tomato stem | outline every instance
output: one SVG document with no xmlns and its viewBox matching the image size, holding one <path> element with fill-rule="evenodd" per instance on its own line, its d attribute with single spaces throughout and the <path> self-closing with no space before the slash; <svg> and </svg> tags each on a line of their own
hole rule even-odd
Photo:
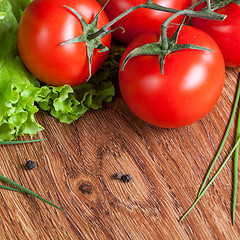
<svg viewBox="0 0 240 240">
<path fill-rule="evenodd" d="M 211 10 L 211 4 L 210 0 L 207 0 L 207 8 L 197 12 L 190 9 L 193 8 L 203 2 L 205 1 L 200 1 L 195 4 L 189 8 L 182 10 L 180 10 L 175 13 L 167 19 L 165 20 L 161 26 L 161 41 L 163 50 L 167 50 L 169 47 L 168 48 L 169 42 L 167 36 L 167 30 L 172 20 L 181 15 L 186 16 L 192 17 L 196 17 L 208 19 L 220 20 L 224 20 L 226 16 L 217 14 Z"/>
<path fill-rule="evenodd" d="M 169 48 L 168 44 L 169 46 L 169 40 L 167 36 L 167 30 L 170 23 L 173 19 L 181 15 L 183 15 L 187 12 L 189 11 L 186 9 L 184 10 L 182 10 L 176 13 L 171 16 L 166 20 L 165 20 L 161 26 L 161 35 L 160 40 L 162 44 L 162 48 L 163 50 L 167 50 Z"/>
<path fill-rule="evenodd" d="M 197 3 L 190 7 L 187 12 L 182 12 L 182 10 L 175 9 L 166 7 L 153 3 L 152 0 L 147 0 L 145 4 L 140 4 L 136 6 L 130 8 L 115 18 L 114 19 L 104 26 L 98 31 L 91 36 L 92 39 L 97 37 L 102 34 L 102 33 L 107 31 L 110 27 L 123 18 L 130 13 L 136 10 L 141 8 L 145 8 L 155 10 L 173 13 L 176 14 L 180 12 L 180 14 L 176 15 L 175 16 L 184 15 L 190 17 L 196 17 L 214 20 L 224 20 L 226 16 L 216 13 L 212 12 L 214 11 L 209 11 L 205 9 L 201 11 L 197 12 L 189 9 L 193 8 L 201 3 L 205 2 L 207 0 L 201 0 Z M 104 8 L 109 1 L 110 0 L 108 0 L 104 6 Z"/>
<path fill-rule="evenodd" d="M 209 0 L 207 0 L 207 9 L 210 10 L 211 10 L 211 1 Z"/>
</svg>

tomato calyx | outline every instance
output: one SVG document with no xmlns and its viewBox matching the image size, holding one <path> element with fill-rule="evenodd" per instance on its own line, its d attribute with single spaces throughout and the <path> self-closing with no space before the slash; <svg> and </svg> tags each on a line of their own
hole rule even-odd
<svg viewBox="0 0 240 240">
<path fill-rule="evenodd" d="M 99 17 L 101 13 L 105 7 L 106 3 L 94 18 L 91 23 L 88 24 L 84 19 L 79 12 L 72 8 L 68 6 L 64 5 L 62 6 L 66 8 L 71 12 L 78 18 L 81 23 L 82 27 L 83 30 L 81 35 L 66 41 L 62 42 L 59 46 L 67 44 L 78 43 L 82 42 L 86 44 L 87 54 L 89 69 L 89 75 L 87 81 L 87 83 L 90 79 L 92 75 L 92 60 L 93 54 L 95 49 L 99 50 L 100 53 L 105 52 L 109 50 L 107 46 L 103 45 L 102 41 L 101 41 L 103 37 L 116 30 L 118 29 L 111 30 L 107 30 L 99 35 L 95 37 L 93 37 L 95 33 L 99 31 L 97 27 Z"/>
<path fill-rule="evenodd" d="M 155 55 L 159 56 L 159 65 L 161 74 L 165 73 L 164 72 L 164 67 L 165 59 L 167 55 L 173 52 L 176 52 L 184 49 L 203 50 L 211 51 L 213 50 L 207 48 L 191 44 L 178 44 L 177 42 L 179 34 L 183 25 L 184 19 L 182 22 L 174 33 L 171 37 L 172 38 L 168 38 L 163 41 L 163 35 L 161 35 L 159 41 L 157 42 L 146 44 L 142 46 L 136 48 L 129 53 L 124 60 L 121 66 L 120 70 L 123 71 L 127 63 L 130 59 L 134 57 L 146 55 L 150 56 L 151 55 Z M 167 40 L 167 46 L 165 45 Z"/>
</svg>

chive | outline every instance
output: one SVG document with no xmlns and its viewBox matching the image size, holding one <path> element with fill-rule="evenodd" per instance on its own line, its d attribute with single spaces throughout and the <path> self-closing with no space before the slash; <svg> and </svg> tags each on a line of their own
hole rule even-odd
<svg viewBox="0 0 240 240">
<path fill-rule="evenodd" d="M 206 186 L 204 189 L 207 179 L 208 179 L 213 167 L 217 160 L 220 154 L 225 142 L 231 127 L 232 123 L 234 119 L 235 115 L 237 109 L 240 96 L 240 85 L 238 82 L 238 87 L 236 96 L 233 108 L 229 122 L 220 146 L 218 151 L 206 175 L 199 191 L 197 198 L 188 210 L 180 219 L 181 222 L 185 217 L 197 203 L 208 188 L 215 179 L 222 169 L 228 160 L 234 152 L 235 150 L 234 159 L 234 184 L 233 193 L 232 214 L 232 221 L 234 225 L 235 218 L 236 198 L 237 193 L 238 163 L 239 148 L 240 134 L 240 111 L 239 113 L 237 126 L 236 141 L 234 147 L 219 169 L 215 174 L 213 177 Z M 240 82 L 240 77 L 239 80 Z"/>
<path fill-rule="evenodd" d="M 2 185 L 0 185 L 0 189 L 4 189 L 18 192 L 23 192 L 23 191 L 18 189 L 9 187 Z"/>
<path fill-rule="evenodd" d="M 237 148 L 240 141 L 240 137 L 236 142 L 232 150 L 225 160 L 224 161 L 221 166 L 218 170 L 213 177 L 206 186 L 197 197 L 197 198 L 186 212 L 180 219 L 181 222 L 192 209 L 197 203 L 206 191 L 208 188 L 212 183 L 218 175 L 227 162 L 234 152 L 236 148 Z"/>
<path fill-rule="evenodd" d="M 0 180 L 1 180 L 12 185 L 17 188 L 22 190 L 25 193 L 29 194 L 33 196 L 50 205 L 62 211 L 65 211 L 59 207 L 51 202 L 45 199 L 28 189 L 20 185 L 5 177 L 1 175 L 0 176 Z"/>
<path fill-rule="evenodd" d="M 29 143 L 43 141 L 47 139 L 38 139 L 36 140 L 32 140 L 18 141 L 0 141 L 0 145 L 5 145 L 16 144 L 20 144 Z"/>
<path fill-rule="evenodd" d="M 235 220 L 235 214 L 236 204 L 237 190 L 238 172 L 238 162 L 239 152 L 239 148 L 240 147 L 236 148 L 234 156 L 234 169 L 233 186 L 233 194 L 232 211 L 232 222 L 234 226 Z M 236 142 L 240 137 L 240 113 L 239 111 L 237 126 L 236 137 Z"/>
<path fill-rule="evenodd" d="M 231 127 L 238 105 L 240 94 L 240 83 L 238 86 L 237 93 L 234 105 L 229 123 L 224 136 L 222 140 L 221 144 L 217 153 L 206 175 L 199 191 L 198 196 L 200 195 L 203 190 L 203 189 L 210 174 L 213 168 L 213 167 L 217 160 L 220 154 L 225 142 Z M 240 78 L 239 79 L 240 81 Z"/>
</svg>

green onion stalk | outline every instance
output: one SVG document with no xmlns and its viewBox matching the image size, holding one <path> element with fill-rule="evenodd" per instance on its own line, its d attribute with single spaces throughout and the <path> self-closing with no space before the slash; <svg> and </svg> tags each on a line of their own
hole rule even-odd
<svg viewBox="0 0 240 240">
<path fill-rule="evenodd" d="M 47 140 L 45 139 L 38 139 L 36 140 L 31 140 L 17 141 L 0 141 L 0 145 L 8 145 L 17 144 L 30 143 L 42 141 Z"/>
<path fill-rule="evenodd" d="M 223 162 L 221 166 L 206 186 L 206 183 L 209 178 L 209 176 L 223 148 L 225 143 L 231 127 L 238 107 L 240 94 L 240 83 L 239 84 L 238 82 L 238 87 L 236 96 L 234 104 L 229 122 L 223 138 L 221 144 L 217 153 L 208 171 L 200 188 L 198 195 L 196 199 L 191 206 L 187 211 L 180 219 L 181 222 L 197 203 L 218 175 L 232 155 L 234 152 L 234 182 L 233 193 L 232 214 L 232 222 L 234 225 L 235 219 L 236 197 L 237 193 L 237 189 L 238 159 L 239 152 L 240 132 L 240 114 L 239 112 L 237 127 L 236 137 L 235 144 L 232 150 L 225 160 Z M 240 82 L 240 78 L 239 76 L 239 83 Z"/>
<path fill-rule="evenodd" d="M 7 178 L 1 175 L 0 176 L 0 180 L 1 180 L 15 187 L 15 188 L 8 187 L 1 185 L 0 184 L 0 188 L 10 190 L 19 192 L 26 193 L 33 196 L 50 205 L 58 209 L 59 210 L 64 211 L 64 210 L 53 203 L 43 198 L 37 194 L 26 188 Z"/>
<path fill-rule="evenodd" d="M 238 173 L 238 163 L 239 151 L 239 147 L 237 147 L 235 151 L 234 158 L 234 166 L 233 187 L 233 194 L 232 211 L 232 222 L 234 226 L 235 220 L 235 215 L 236 203 L 237 191 Z M 240 113 L 239 111 L 238 118 L 237 127 L 236 136 L 236 140 L 237 142 L 240 137 Z"/>
</svg>

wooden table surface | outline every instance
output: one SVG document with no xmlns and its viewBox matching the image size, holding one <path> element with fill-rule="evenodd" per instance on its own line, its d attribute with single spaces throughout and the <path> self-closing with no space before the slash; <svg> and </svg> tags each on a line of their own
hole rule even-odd
<svg viewBox="0 0 240 240">
<path fill-rule="evenodd" d="M 1 206 L 0 211 L 0 239 L 35 239 L 39 240 L 56 239 L 99 239 L 103 240 L 114 239 L 131 239 L 135 240 L 148 239 L 239 239 L 240 231 L 240 201 L 238 193 L 236 211 L 236 222 L 233 227 L 231 220 L 232 196 L 232 181 L 233 165 L 231 159 L 196 206 L 181 223 L 179 219 L 194 201 L 203 179 L 215 155 L 227 125 L 235 96 L 238 79 L 239 69 L 227 69 L 225 85 L 221 96 L 217 104 L 209 114 L 198 122 L 186 127 L 175 129 L 163 129 L 146 124 L 133 115 L 122 99 L 118 89 L 113 102 L 104 105 L 102 109 L 88 112 L 80 119 L 69 125 L 60 123 L 47 113 L 42 111 L 37 114 L 37 121 L 46 128 L 33 138 L 47 138 L 46 141 L 21 145 L 0 146 L 0 161 L 1 174 L 30 189 L 63 208 L 64 212 L 58 210 L 29 195 L 4 190 L 0 191 Z M 214 170 L 218 167 L 234 145 L 235 121 L 220 158 Z M 127 173 L 132 175 L 132 180 L 127 183 L 114 179 L 113 175 L 118 172 Z M 23 166 L 29 160 L 36 161 L 36 167 L 30 171 L 26 171 Z"/>
</svg>

